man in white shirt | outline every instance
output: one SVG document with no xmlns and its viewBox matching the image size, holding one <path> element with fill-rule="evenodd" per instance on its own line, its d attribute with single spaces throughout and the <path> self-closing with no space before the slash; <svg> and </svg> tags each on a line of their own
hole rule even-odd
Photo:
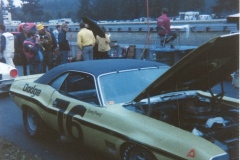
<svg viewBox="0 0 240 160">
<path fill-rule="evenodd" d="M 14 67 L 15 67 L 14 62 L 13 64 L 14 52 L 14 38 L 13 34 L 12 34 L 9 32 L 5 32 L 5 26 L 2 24 L 0 24 L 1 41 L 1 51 L 0 51 L 3 55 L 4 59 L 5 59 L 6 63 Z"/>
<path fill-rule="evenodd" d="M 57 46 L 58 44 L 58 35 L 61 29 L 61 26 L 60 25 L 56 25 L 56 29 L 54 30 L 53 31 L 54 36 L 57 42 Z"/>
</svg>

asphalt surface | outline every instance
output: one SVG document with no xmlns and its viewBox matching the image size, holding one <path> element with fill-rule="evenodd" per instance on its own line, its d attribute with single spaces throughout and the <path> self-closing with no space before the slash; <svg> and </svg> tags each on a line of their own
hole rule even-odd
<svg viewBox="0 0 240 160">
<path fill-rule="evenodd" d="M 71 141 L 65 137 L 56 137 L 56 135 L 47 133 L 47 134 L 40 138 L 30 138 L 26 133 L 23 123 L 22 116 L 22 112 L 17 106 L 11 99 L 8 93 L 3 93 L 5 94 L 0 94 L 0 137 L 1 137 L 17 146 L 26 151 L 41 158 L 41 160 L 67 160 L 65 159 L 74 160 L 100 160 L 109 159 L 99 153 L 94 152 L 90 150 L 86 147 Z M 23 76 L 22 66 L 16 66 L 19 72 L 19 76 Z"/>
<path fill-rule="evenodd" d="M 22 114 L 21 110 L 14 103 L 7 94 L 0 94 L 0 101 L 1 102 L 0 109 L 0 137 L 2 137 L 6 140 L 16 145 L 22 149 L 30 153 L 39 157 L 43 160 L 67 160 L 65 159 L 74 160 L 97 160 L 96 156 L 101 159 L 105 159 L 99 157 L 103 157 L 96 153 L 92 152 L 85 147 L 79 145 L 73 142 L 70 142 L 64 139 L 64 137 L 60 138 L 54 137 L 54 135 L 48 134 L 40 138 L 30 138 L 26 133 L 23 125 Z"/>
</svg>

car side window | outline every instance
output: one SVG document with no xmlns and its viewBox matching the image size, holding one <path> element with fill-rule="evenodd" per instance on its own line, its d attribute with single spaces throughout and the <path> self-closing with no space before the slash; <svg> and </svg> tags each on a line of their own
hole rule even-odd
<svg viewBox="0 0 240 160">
<path fill-rule="evenodd" d="M 69 73 L 66 73 L 61 75 L 57 78 L 53 80 L 55 81 L 52 81 L 49 85 L 53 87 L 54 89 L 59 90 L 67 76 L 68 76 Z"/>
<path fill-rule="evenodd" d="M 99 105 L 98 97 L 97 94 L 96 90 L 93 76 L 83 73 L 71 72 L 73 73 L 69 73 L 67 77 L 66 77 L 59 90 L 60 93 L 73 98 L 89 103 Z"/>
</svg>

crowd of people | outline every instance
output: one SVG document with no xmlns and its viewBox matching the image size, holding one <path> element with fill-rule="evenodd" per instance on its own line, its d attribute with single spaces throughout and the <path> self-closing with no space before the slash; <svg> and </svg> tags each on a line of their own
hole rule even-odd
<svg viewBox="0 0 240 160">
<path fill-rule="evenodd" d="M 23 75 L 45 73 L 50 70 L 56 66 L 63 64 L 69 63 L 69 57 L 71 57 L 71 49 L 67 35 L 68 30 L 68 26 L 65 22 L 61 25 L 57 25 L 55 30 L 51 31 L 48 30 L 48 26 L 41 24 L 30 26 L 30 23 L 24 23 L 19 26 L 20 33 L 14 36 L 12 33 L 5 31 L 5 26 L 2 24 L 0 24 L 1 43 L 0 52 L 0 61 L 8 64 L 15 67 L 13 60 L 14 56 L 14 51 L 20 54 L 21 61 L 23 69 Z M 109 58 L 108 53 L 110 49 L 110 39 L 106 32 L 105 28 L 102 27 L 103 32 L 105 33 L 105 37 L 101 37 L 93 34 L 91 30 L 87 28 L 87 24 L 81 21 L 80 26 L 80 30 L 77 34 L 77 44 L 79 57 L 74 61 L 83 61 L 99 59 L 105 59 Z"/>
<path fill-rule="evenodd" d="M 21 33 L 14 38 L 13 34 L 5 31 L 5 25 L 0 24 L 1 43 L 0 52 L 0 62 L 2 58 L 6 63 L 12 66 L 15 66 L 13 60 L 14 56 L 14 52 L 20 53 L 22 62 L 23 70 L 23 75 L 27 75 L 27 64 L 29 67 L 29 74 L 35 74 L 44 73 L 56 66 L 68 63 L 71 56 L 71 48 L 67 36 L 68 26 L 65 22 L 61 25 L 57 25 L 55 30 L 52 32 L 48 30 L 48 26 L 42 24 L 38 24 L 33 26 L 29 26 L 30 22 L 20 25 Z M 109 55 L 108 53 L 110 49 L 110 37 L 106 34 L 106 30 L 104 26 L 101 27 L 102 32 L 103 32 L 101 36 L 94 33 L 88 28 L 88 24 L 86 24 L 82 21 L 79 25 L 81 30 L 77 33 L 77 42 L 78 52 L 75 61 L 83 60 L 84 61 L 99 59 L 108 59 Z M 168 38 L 164 42 L 167 43 L 174 40 L 177 36 L 176 32 L 172 32 L 170 29 L 170 20 L 167 16 L 168 9 L 164 8 L 162 10 L 162 15 L 158 18 L 157 23 L 157 27 L 165 28 L 162 30 L 158 30 L 158 35 Z M 171 47 L 174 48 L 173 44 Z M 162 43 L 163 38 L 160 43 Z"/>
</svg>

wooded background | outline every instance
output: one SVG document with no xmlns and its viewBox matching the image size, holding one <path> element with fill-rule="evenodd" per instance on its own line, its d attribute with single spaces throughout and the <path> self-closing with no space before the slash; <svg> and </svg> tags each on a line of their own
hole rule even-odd
<svg viewBox="0 0 240 160">
<path fill-rule="evenodd" d="M 149 17 L 153 18 L 157 18 L 161 14 L 161 10 L 163 7 L 168 8 L 169 12 L 168 16 L 178 16 L 179 12 L 190 11 L 198 11 L 202 14 L 213 14 L 226 16 L 227 15 L 237 13 L 239 12 L 239 0 L 172 0 L 21 0 L 23 6 L 19 7 L 15 7 L 13 4 L 13 0 L 7 0 L 8 3 L 1 3 L 3 8 L 7 8 L 12 14 L 12 20 L 19 20 L 23 22 L 46 22 L 51 19 L 70 18 L 75 22 L 79 22 L 84 16 L 90 17 L 92 19 L 97 20 L 131 20 L 142 17 L 147 17 L 147 1 L 148 3 Z"/>
</svg>

